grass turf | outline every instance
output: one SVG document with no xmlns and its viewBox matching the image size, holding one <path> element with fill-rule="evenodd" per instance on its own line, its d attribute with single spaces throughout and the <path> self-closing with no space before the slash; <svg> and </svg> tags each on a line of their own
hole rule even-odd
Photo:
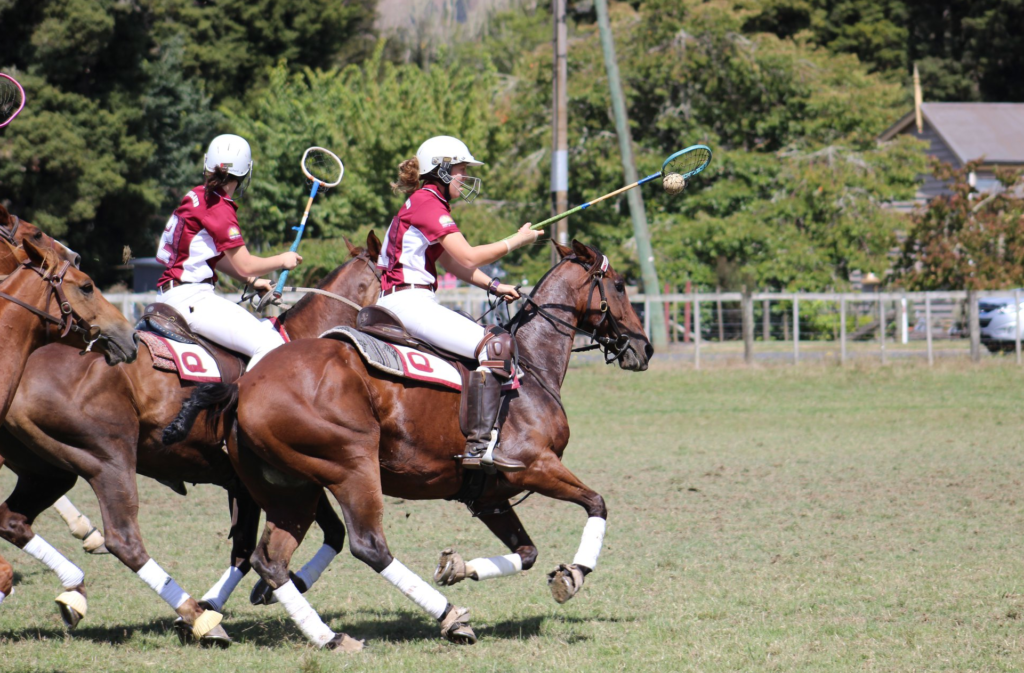
<svg viewBox="0 0 1024 673">
<path fill-rule="evenodd" d="M 85 570 L 90 593 L 89 615 L 72 635 L 65 634 L 52 599 L 61 591 L 53 574 L 8 544 L 1 550 L 17 569 L 16 593 L 0 607 L 0 672 L 37 670 L 158 671 L 441 671 L 605 671 L 981 671 L 1020 670 L 1024 654 L 1021 479 L 1024 460 L 1018 415 L 1024 401 L 1021 373 L 1007 360 L 977 366 L 951 361 L 930 369 L 918 364 L 749 368 L 719 367 L 697 372 L 685 365 L 659 366 L 639 375 L 591 365 L 570 370 L 564 395 L 574 431 L 565 463 L 608 501 L 609 529 L 599 566 L 577 598 L 559 607 L 549 595 L 544 576 L 556 563 L 572 561 L 586 516 L 578 507 L 533 496 L 518 511 L 541 551 L 537 568 L 514 577 L 444 589 L 451 603 L 470 607 L 480 643 L 468 648 L 441 642 L 436 625 L 380 577 L 343 552 L 307 596 L 331 627 L 368 641 L 363 654 L 343 655 L 312 650 L 279 607 L 249 607 L 250 573 L 227 606 L 225 626 L 237 642 L 229 651 L 179 647 L 170 625 L 174 615 L 140 580 L 109 556 L 87 557 L 51 511 L 41 516 L 36 530 Z M 184 499 L 152 481 L 140 479 L 141 523 L 149 551 L 186 589 L 199 597 L 226 567 L 228 555 L 226 497 L 216 488 L 199 486 Z M 452 544 L 467 558 L 506 552 L 459 504 L 388 499 L 385 523 L 391 550 L 410 568 L 429 579 L 439 551 Z M 98 524 L 98 510 L 90 490 L 80 483 L 70 497 Z M 315 527 L 293 564 L 304 562 L 320 544 Z M 14 475 L 0 472 L 0 492 L 9 492 Z"/>
</svg>

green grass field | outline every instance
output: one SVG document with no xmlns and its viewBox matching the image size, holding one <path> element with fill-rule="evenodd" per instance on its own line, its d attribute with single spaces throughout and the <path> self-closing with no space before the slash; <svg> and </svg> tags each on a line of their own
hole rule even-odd
<svg viewBox="0 0 1024 673">
<path fill-rule="evenodd" d="M 607 500 L 610 524 L 600 564 L 579 595 L 562 607 L 552 602 L 545 573 L 574 556 L 586 515 L 577 507 L 532 496 L 518 510 L 541 552 L 536 569 L 489 583 L 463 583 L 444 592 L 453 603 L 470 607 L 479 643 L 459 648 L 439 640 L 437 626 L 385 581 L 344 552 L 308 596 L 332 628 L 368 640 L 361 655 L 313 651 L 278 606 L 254 608 L 246 600 L 255 576 L 245 578 L 226 610 L 225 626 L 237 643 L 228 651 L 180 647 L 170 625 L 174 614 L 139 579 L 110 557 L 86 557 L 53 512 L 42 515 L 37 530 L 85 570 L 90 592 L 89 614 L 73 635 L 65 635 L 53 599 L 61 589 L 54 575 L 6 543 L 1 550 L 18 571 L 17 592 L 0 607 L 0 672 L 17 671 L 509 671 L 1020 671 L 1024 666 L 1024 458 L 1020 429 L 1024 376 L 1008 359 L 973 366 L 957 360 L 929 369 L 919 364 L 746 368 L 722 367 L 695 372 L 688 366 L 658 366 L 643 375 L 590 366 L 570 370 L 564 395 L 574 431 L 565 462 Z M 188 591 L 198 596 L 220 576 L 228 557 L 226 499 L 219 489 L 197 486 L 186 499 L 142 478 L 141 520 L 149 551 Z M 388 542 L 399 560 L 429 578 L 440 550 L 452 544 L 467 558 L 505 553 L 494 538 L 457 503 L 388 500 L 386 519 Z M 70 496 L 96 522 L 99 514 L 90 490 L 81 483 Z M 295 559 L 303 563 L 320 544 L 316 529 Z M 2 472 L 0 492 L 9 493 L 14 475 Z"/>
</svg>

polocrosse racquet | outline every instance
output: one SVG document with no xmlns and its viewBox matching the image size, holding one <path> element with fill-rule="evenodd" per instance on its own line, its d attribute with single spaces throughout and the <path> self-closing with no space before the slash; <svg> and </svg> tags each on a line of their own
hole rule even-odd
<svg viewBox="0 0 1024 673">
<path fill-rule="evenodd" d="M 705 145 L 695 145 L 670 155 L 663 163 L 661 171 L 645 177 L 633 183 L 573 208 L 563 213 L 531 225 L 531 229 L 539 229 L 586 209 L 595 204 L 607 199 L 618 195 L 660 177 L 664 177 L 663 184 L 666 191 L 672 195 L 681 192 L 689 178 L 698 174 L 708 166 L 712 157 L 712 151 Z"/>
<path fill-rule="evenodd" d="M 12 77 L 6 74 L 0 73 L 0 129 L 9 124 L 20 112 L 23 108 L 25 103 L 24 91 L 19 83 Z"/>
<path fill-rule="evenodd" d="M 310 147 L 304 152 L 301 162 L 302 172 L 311 184 L 311 191 L 299 226 L 293 228 L 297 233 L 290 250 L 296 252 L 302 237 L 311 207 L 318 192 L 324 192 L 340 183 L 344 174 L 344 167 L 342 161 L 333 153 L 326 149 L 319 147 Z M 289 271 L 283 270 L 274 291 L 263 296 L 257 308 L 261 310 L 274 299 L 281 296 Z"/>
</svg>

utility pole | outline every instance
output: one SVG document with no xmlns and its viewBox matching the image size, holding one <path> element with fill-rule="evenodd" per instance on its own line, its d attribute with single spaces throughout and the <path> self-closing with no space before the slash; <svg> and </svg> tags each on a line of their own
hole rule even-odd
<svg viewBox="0 0 1024 673">
<path fill-rule="evenodd" d="M 621 84 L 608 12 L 607 0 L 595 0 L 595 5 L 611 97 L 626 184 L 632 184 L 638 180 L 632 149 L 632 141 Z M 633 225 L 644 291 L 648 295 L 658 294 L 660 287 L 656 272 L 641 189 L 632 189 L 627 194 Z M 663 348 L 668 344 L 663 311 L 657 304 L 650 302 L 650 339 L 655 347 Z"/>
<path fill-rule="evenodd" d="M 552 151 L 551 184 L 553 216 L 568 211 L 568 175 L 567 110 L 568 106 L 567 83 L 567 45 L 566 0 L 553 0 L 554 43 L 553 80 Z M 564 219 L 552 225 L 551 238 L 562 245 L 568 245 L 568 220 Z M 553 265 L 559 261 L 559 256 L 556 250 L 552 247 L 551 253 Z"/>
</svg>

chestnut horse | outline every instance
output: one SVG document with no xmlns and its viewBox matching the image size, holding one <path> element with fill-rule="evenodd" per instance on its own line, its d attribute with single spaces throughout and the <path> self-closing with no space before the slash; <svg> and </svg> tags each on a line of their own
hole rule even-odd
<svg viewBox="0 0 1024 673">
<path fill-rule="evenodd" d="M 19 547 L 34 537 L 31 525 L 37 515 L 72 487 L 79 476 L 86 478 L 99 500 L 108 550 L 135 573 L 148 564 L 159 569 L 146 551 L 138 523 L 137 473 L 167 482 L 213 483 L 227 488 L 232 512 L 233 545 L 230 568 L 199 603 L 178 588 L 172 593 L 164 585 L 153 588 L 180 615 L 179 630 L 188 625 L 193 636 L 227 647 L 231 641 L 221 627 L 213 623 L 236 584 L 250 568 L 249 559 L 256 542 L 259 508 L 238 481 L 223 448 L 223 438 L 197 431 L 184 442 L 165 449 L 160 440 L 160 431 L 173 419 L 195 384 L 180 381 L 176 374 L 154 369 L 148 347 L 134 364 L 114 370 L 97 365 L 91 357 L 80 358 L 74 350 L 55 344 L 33 354 L 0 437 L 0 452 L 19 477 L 14 491 L 0 507 L 0 536 Z M 279 318 L 292 338 L 314 337 L 336 324 L 354 324 L 356 307 L 374 303 L 380 290 L 375 263 L 381 244 L 371 231 L 366 250 L 349 245 L 351 259 L 325 279 L 320 289 L 347 298 L 349 303 L 318 294 L 309 294 Z M 320 517 L 328 549 L 341 550 L 345 530 L 328 502 Z M 67 623 L 73 628 L 86 612 L 61 609 Z M 66 385 L 68 379 L 77 382 L 73 388 Z"/>
<path fill-rule="evenodd" d="M 448 584 L 466 577 L 481 579 L 513 574 L 533 566 L 538 552 L 508 502 L 511 497 L 526 490 L 583 506 L 589 517 L 574 564 L 555 569 L 553 591 L 560 602 L 578 591 L 585 575 L 595 567 L 603 539 L 606 510 L 603 498 L 580 481 L 560 462 L 570 434 L 559 393 L 577 333 L 588 334 L 605 349 L 607 361 L 629 370 L 645 371 L 653 350 L 628 299 L 623 281 L 600 252 L 573 240 L 572 249 L 558 246 L 562 259 L 540 282 L 512 323 L 525 376 L 519 389 L 510 396 L 501 433 L 502 452 L 527 464 L 526 471 L 492 475 L 470 494 L 472 479 L 455 458 L 465 448 L 458 415 L 460 396 L 453 392 L 401 380 L 367 367 L 354 346 L 328 338 L 295 342 L 274 350 L 236 384 L 201 384 L 188 405 L 207 409 L 211 423 L 223 416 L 231 462 L 267 515 L 266 527 L 251 563 L 306 636 L 316 645 L 351 651 L 361 648 L 360 641 L 331 631 L 294 587 L 288 572 L 289 559 L 308 529 L 324 487 L 330 490 L 341 506 L 349 532 L 351 553 L 382 575 L 440 623 L 442 635 L 454 643 L 475 643 L 466 608 L 457 608 L 391 555 L 383 531 L 383 494 L 408 499 L 461 498 L 513 553 L 464 563 L 449 549 L 436 578 Z M 268 480 L 267 473 L 292 477 Z"/>
<path fill-rule="evenodd" d="M 81 256 L 44 232 L 34 225 L 11 214 L 0 204 L 0 238 L 20 247 L 25 240 L 31 240 L 39 247 L 50 247 L 63 259 L 68 261 L 76 267 L 80 267 Z M 83 541 L 83 548 L 89 553 L 97 554 L 106 553 L 103 536 L 90 522 L 88 518 L 77 509 L 65 495 L 56 502 L 55 507 L 64 519 L 73 535 Z M 0 455 L 0 466 L 3 466 L 3 459 Z"/>
<path fill-rule="evenodd" d="M 23 253 L 13 246 L 5 236 L 0 244 L 0 307 L 0 332 L 5 340 L 0 350 L 0 421 L 6 416 L 26 363 L 32 352 L 44 344 L 50 335 L 49 325 L 55 324 L 60 327 L 61 339 L 74 344 L 98 345 L 110 365 L 135 360 L 137 348 L 131 326 L 118 310 L 104 299 L 89 277 L 76 269 L 53 249 L 39 246 L 30 239 L 25 239 Z M 0 600 L 11 592 L 13 575 L 9 564 L 0 558 Z"/>
</svg>

